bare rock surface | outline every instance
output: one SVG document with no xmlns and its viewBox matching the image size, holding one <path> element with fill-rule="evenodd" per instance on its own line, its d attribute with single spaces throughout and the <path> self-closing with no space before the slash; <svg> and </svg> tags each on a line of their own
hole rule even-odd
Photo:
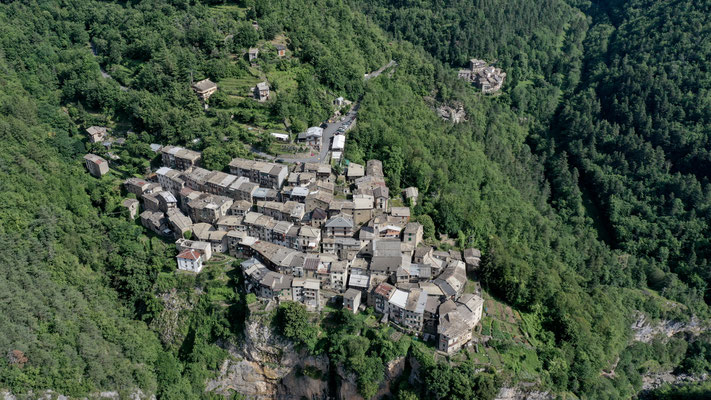
<svg viewBox="0 0 711 400">
<path fill-rule="evenodd" d="M 295 349 L 292 343 L 273 333 L 271 327 L 258 320 L 250 319 L 246 324 L 244 341 L 238 346 L 222 344 L 228 350 L 232 357 L 224 362 L 216 378 L 207 382 L 205 390 L 228 396 L 232 391 L 240 393 L 249 399 L 261 400 L 274 399 L 300 399 L 304 397 L 311 399 L 326 398 L 328 391 L 326 379 L 328 375 L 328 359 L 324 356 L 310 356 Z"/>
<path fill-rule="evenodd" d="M 687 322 L 664 320 L 657 322 L 650 321 L 643 313 L 639 313 L 636 320 L 631 326 L 634 336 L 634 340 L 646 343 L 650 342 L 657 336 L 662 335 L 669 337 L 681 332 L 685 332 L 697 335 L 708 330 L 708 327 L 702 325 L 700 321 L 696 316 L 692 316 L 691 320 Z"/>
<path fill-rule="evenodd" d="M 467 116 L 462 104 L 456 104 L 452 106 L 444 104 L 436 108 L 437 115 L 443 119 L 451 122 L 456 124 L 467 120 Z"/>
</svg>

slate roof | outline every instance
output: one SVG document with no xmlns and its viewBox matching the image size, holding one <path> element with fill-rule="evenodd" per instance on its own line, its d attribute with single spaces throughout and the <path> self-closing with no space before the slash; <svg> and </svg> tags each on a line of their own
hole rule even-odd
<svg viewBox="0 0 711 400">
<path fill-rule="evenodd" d="M 326 228 L 353 228 L 354 224 L 352 219 L 348 217 L 344 216 L 335 216 L 327 221 L 325 225 Z"/>
</svg>

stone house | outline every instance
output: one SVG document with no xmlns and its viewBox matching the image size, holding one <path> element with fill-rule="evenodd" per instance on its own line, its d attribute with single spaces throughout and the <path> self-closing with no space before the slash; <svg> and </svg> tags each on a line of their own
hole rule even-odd
<svg viewBox="0 0 711 400">
<path fill-rule="evenodd" d="M 212 194 L 227 196 L 228 194 L 230 185 L 239 177 L 219 171 L 215 171 L 215 172 L 211 174 L 205 183 L 204 188 L 205 191 Z"/>
<path fill-rule="evenodd" d="M 87 127 L 86 131 L 89 137 L 90 142 L 93 143 L 101 142 L 105 139 L 108 134 L 108 130 L 106 127 L 98 126 L 92 126 L 88 128 Z"/>
<path fill-rule="evenodd" d="M 179 194 L 181 190 L 185 187 L 185 183 L 182 172 L 168 167 L 160 167 L 156 172 L 156 177 L 158 181 L 162 188 L 169 191 L 174 194 Z"/>
<path fill-rule="evenodd" d="M 167 221 L 163 212 L 158 211 L 144 210 L 140 215 L 141 225 L 159 235 L 169 235 L 171 231 L 167 226 Z"/>
<path fill-rule="evenodd" d="M 260 187 L 267 188 L 280 189 L 283 185 L 288 175 L 288 169 L 286 165 L 275 163 L 270 163 L 261 161 L 249 160 L 239 158 L 235 158 L 229 163 L 230 173 L 239 176 L 248 178 L 251 182 L 258 183 Z"/>
<path fill-rule="evenodd" d="M 216 92 L 218 88 L 216 84 L 209 79 L 204 79 L 193 84 L 192 88 L 201 100 L 204 101 L 208 100 L 210 96 Z"/>
<path fill-rule="evenodd" d="M 473 248 L 463 250 L 463 258 L 468 272 L 475 271 L 479 267 L 481 260 L 481 250 Z"/>
<path fill-rule="evenodd" d="M 246 177 L 241 177 L 236 180 L 232 184 L 229 189 L 229 197 L 231 197 L 237 201 L 246 201 L 250 203 L 250 206 L 254 201 L 254 196 L 257 190 L 260 188 L 258 183 L 252 182 Z"/>
<path fill-rule="evenodd" d="M 332 217 L 340 214 L 344 214 L 352 216 L 354 215 L 355 208 L 355 204 L 353 201 L 338 199 L 334 199 L 329 203 L 327 212 L 329 217 Z"/>
<path fill-rule="evenodd" d="M 482 317 L 484 300 L 480 297 L 472 294 L 467 294 L 461 296 L 457 303 L 450 300 L 440 305 L 438 326 L 437 331 L 438 336 L 437 343 L 437 349 L 450 354 L 456 352 L 471 340 L 473 328 L 478 324 Z"/>
<path fill-rule="evenodd" d="M 109 166 L 107 161 L 103 158 L 93 154 L 86 154 L 83 158 L 86 167 L 90 174 L 96 178 L 100 178 L 104 175 L 109 172 Z"/>
<path fill-rule="evenodd" d="M 234 201 L 232 205 L 228 211 L 228 215 L 235 216 L 243 216 L 252 209 L 252 202 L 244 200 L 238 200 Z"/>
<path fill-rule="evenodd" d="M 124 181 L 124 187 L 126 192 L 135 194 L 139 199 L 150 186 L 150 182 L 140 178 L 131 177 Z"/>
<path fill-rule="evenodd" d="M 227 212 L 234 201 L 228 197 L 203 193 L 198 198 L 191 200 L 188 204 L 189 213 L 193 222 L 204 222 L 212 224 L 227 214 Z"/>
<path fill-rule="evenodd" d="M 417 200 L 419 196 L 419 191 L 417 187 L 409 187 L 405 189 L 402 191 L 407 205 L 411 206 L 415 206 L 417 204 Z"/>
<path fill-rule="evenodd" d="M 410 221 L 410 217 L 411 213 L 409 207 L 392 207 L 390 211 L 391 216 L 394 221 L 401 224 L 405 225 Z"/>
<path fill-rule="evenodd" d="M 237 215 L 227 215 L 220 218 L 215 224 L 219 228 L 217 229 L 227 231 L 236 230 L 243 231 L 245 227 L 243 225 L 243 219 L 244 215 L 239 216 Z"/>
<path fill-rule="evenodd" d="M 132 220 L 135 219 L 139 209 L 139 202 L 138 200 L 129 198 L 122 201 L 122 206 L 128 210 L 130 219 Z"/>
<path fill-rule="evenodd" d="M 315 208 L 328 209 L 329 205 L 333 199 L 333 194 L 325 191 L 319 190 L 321 191 L 311 192 L 307 195 L 305 202 L 305 206 L 306 212 L 312 212 Z"/>
<path fill-rule="evenodd" d="M 423 228 L 422 224 L 415 222 L 409 222 L 405 227 L 403 231 L 403 242 L 411 244 L 416 247 L 422 242 L 423 238 Z"/>
<path fill-rule="evenodd" d="M 170 227 L 173 232 L 176 239 L 182 238 L 185 233 L 192 230 L 192 220 L 188 217 L 183 214 L 178 208 L 174 208 L 169 210 L 166 214 L 167 220 Z"/>
<path fill-rule="evenodd" d="M 384 212 L 388 210 L 389 200 L 389 189 L 385 186 L 381 186 L 374 188 L 373 193 L 375 208 Z"/>
<path fill-rule="evenodd" d="M 159 210 L 167 213 L 170 210 L 177 208 L 177 200 L 171 192 L 167 191 L 162 191 L 155 194 L 155 198 L 156 198 L 158 202 L 158 206 Z"/>
<path fill-rule="evenodd" d="M 270 97 L 270 89 L 269 84 L 265 81 L 264 81 L 257 84 L 254 89 L 254 98 L 260 102 L 264 102 L 268 100 Z"/>
<path fill-rule="evenodd" d="M 357 225 L 362 225 L 366 223 L 373 217 L 374 201 L 373 196 L 362 194 L 353 196 L 354 210 L 354 223 Z"/>
<path fill-rule="evenodd" d="M 165 146 L 161 148 L 161 154 L 163 166 L 177 169 L 183 171 L 190 171 L 194 166 L 199 166 L 201 159 L 201 153 L 196 151 L 186 149 L 179 146 Z"/>
<path fill-rule="evenodd" d="M 360 305 L 361 301 L 362 292 L 360 290 L 349 288 L 343 295 L 343 308 L 347 309 L 356 314 L 358 313 L 358 309 Z"/>
<path fill-rule="evenodd" d="M 360 164 L 355 163 L 351 162 L 348 166 L 347 168 L 346 177 L 349 182 L 354 182 L 356 179 L 361 178 L 365 175 L 365 171 L 363 166 Z"/>
<path fill-rule="evenodd" d="M 317 207 L 312 212 L 309 220 L 309 224 L 313 227 L 321 229 L 326 222 L 328 217 L 327 212 L 322 209 Z"/>
<path fill-rule="evenodd" d="M 228 251 L 227 242 L 227 232 L 222 230 L 214 230 L 208 232 L 207 237 L 207 242 L 210 243 L 211 247 L 213 253 L 225 253 Z"/>
</svg>

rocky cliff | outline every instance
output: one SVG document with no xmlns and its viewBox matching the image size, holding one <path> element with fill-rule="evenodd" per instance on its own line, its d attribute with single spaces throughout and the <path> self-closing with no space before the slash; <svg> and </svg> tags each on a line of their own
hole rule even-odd
<svg viewBox="0 0 711 400">
<path fill-rule="evenodd" d="M 221 343 L 222 347 L 228 350 L 231 356 L 224 361 L 216 378 L 207 382 L 205 390 L 226 396 L 237 392 L 252 400 L 278 399 L 282 400 L 319 399 L 345 399 L 363 400 L 357 390 L 357 377 L 341 365 L 334 365 L 326 355 L 313 356 L 303 351 L 296 349 L 292 343 L 274 332 L 266 322 L 257 317 L 248 319 L 245 327 L 244 340 L 237 346 L 231 344 Z M 384 381 L 375 398 L 383 398 L 391 393 L 391 384 L 404 373 L 407 361 L 403 356 L 390 362 L 386 367 Z"/>
<path fill-rule="evenodd" d="M 250 318 L 246 323 L 244 340 L 240 346 L 224 345 L 232 356 L 222 364 L 218 377 L 206 383 L 206 390 L 225 395 L 235 392 L 240 393 L 249 399 L 261 400 L 274 399 L 326 399 L 328 395 L 328 385 L 329 361 L 326 356 L 311 356 L 294 348 L 293 344 L 273 332 L 270 326 L 257 318 Z"/>
<path fill-rule="evenodd" d="M 652 321 L 643 313 L 639 313 L 635 321 L 631 326 L 634 336 L 634 340 L 647 343 L 651 342 L 656 337 L 662 335 L 668 338 L 673 336 L 678 333 L 685 332 L 695 336 L 703 332 L 708 330 L 708 327 L 704 326 L 698 318 L 694 316 L 687 322 L 667 320 Z"/>
</svg>

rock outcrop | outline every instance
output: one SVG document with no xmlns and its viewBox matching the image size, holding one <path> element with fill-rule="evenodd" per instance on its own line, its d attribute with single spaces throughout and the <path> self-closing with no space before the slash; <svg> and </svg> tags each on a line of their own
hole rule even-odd
<svg viewBox="0 0 711 400">
<path fill-rule="evenodd" d="M 649 320 L 645 314 L 640 312 L 631 327 L 633 334 L 633 340 L 641 342 L 648 343 L 657 338 L 667 339 L 677 334 L 682 333 L 693 336 L 697 336 L 702 333 L 708 331 L 709 327 L 704 325 L 695 315 L 687 322 L 668 320 L 653 321 Z M 648 372 L 642 376 L 643 383 L 642 388 L 642 392 L 653 390 L 665 384 L 686 384 L 700 381 L 704 381 L 709 378 L 708 374 L 704 374 L 697 376 L 686 374 L 675 374 L 673 370 L 665 371 Z"/>
<path fill-rule="evenodd" d="M 660 335 L 671 337 L 680 332 L 686 332 L 695 336 L 709 329 L 703 326 L 697 317 L 693 315 L 689 322 L 685 322 L 666 320 L 662 320 L 656 323 L 648 320 L 645 314 L 640 313 L 631 327 L 634 334 L 634 340 L 646 343 L 650 342 L 656 337 Z"/>
<path fill-rule="evenodd" d="M 451 122 L 456 124 L 467 120 L 467 116 L 462 104 L 456 104 L 451 106 L 444 104 L 439 106 L 436 110 L 437 114 L 443 119 Z"/>
<path fill-rule="evenodd" d="M 184 340 L 186 332 L 182 331 L 180 327 L 185 325 L 190 311 L 194 307 L 186 299 L 178 294 L 176 289 L 172 288 L 169 292 L 163 293 L 160 297 L 164 307 L 158 316 L 151 323 L 151 328 L 158 332 L 161 340 L 164 344 L 169 345 L 180 343 Z"/>
<path fill-rule="evenodd" d="M 29 393 L 22 395 L 17 395 L 5 390 L 0 390 L 0 399 L 5 400 L 31 399 L 46 400 L 69 400 L 73 398 L 54 392 L 51 390 L 42 391 L 37 393 L 30 391 Z M 122 395 L 115 391 L 107 391 L 90 394 L 88 397 L 84 397 L 83 400 L 91 399 L 100 400 L 117 400 L 121 399 L 136 400 L 156 400 L 155 394 L 148 396 L 138 389 L 131 393 Z"/>
<path fill-rule="evenodd" d="M 535 390 L 528 391 L 524 388 L 518 387 L 514 387 L 512 388 L 501 388 L 495 400 L 549 400 L 555 397 L 548 392 L 543 392 Z"/>
<path fill-rule="evenodd" d="M 231 358 L 225 361 L 221 367 L 217 378 L 207 382 L 205 390 L 228 396 L 233 391 L 243 394 L 247 399 L 261 400 L 274 399 L 326 399 L 328 392 L 327 380 L 329 364 L 326 356 L 311 356 L 294 348 L 292 343 L 274 334 L 268 324 L 256 319 L 250 319 L 246 324 L 244 342 L 238 347 L 227 344 L 220 344 L 231 353 Z"/>
</svg>

